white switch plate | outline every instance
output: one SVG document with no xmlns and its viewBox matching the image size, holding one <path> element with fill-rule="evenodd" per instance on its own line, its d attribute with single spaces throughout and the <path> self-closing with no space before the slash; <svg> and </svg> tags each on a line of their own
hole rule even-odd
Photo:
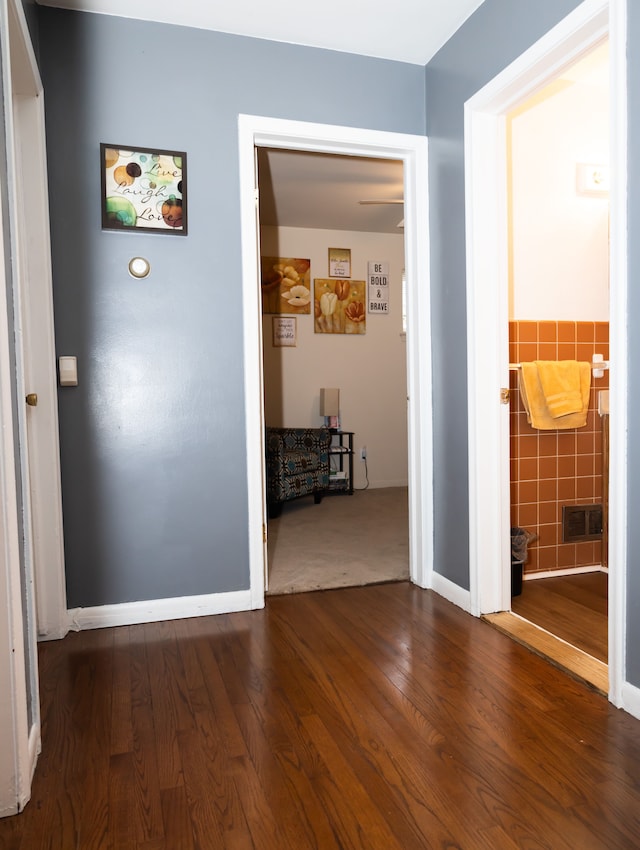
<svg viewBox="0 0 640 850">
<path fill-rule="evenodd" d="M 77 369 L 77 358 L 74 356 L 59 356 L 59 378 L 60 386 L 78 386 Z"/>
</svg>

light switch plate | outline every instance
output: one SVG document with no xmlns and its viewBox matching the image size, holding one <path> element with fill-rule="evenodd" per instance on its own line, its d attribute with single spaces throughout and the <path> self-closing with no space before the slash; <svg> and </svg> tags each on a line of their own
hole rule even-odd
<svg viewBox="0 0 640 850">
<path fill-rule="evenodd" d="M 60 386 L 78 386 L 77 369 L 77 358 L 74 356 L 59 356 L 59 380 Z"/>
</svg>

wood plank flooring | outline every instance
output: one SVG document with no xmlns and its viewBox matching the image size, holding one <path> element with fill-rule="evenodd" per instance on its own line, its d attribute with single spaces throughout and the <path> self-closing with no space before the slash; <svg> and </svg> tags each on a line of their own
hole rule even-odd
<svg viewBox="0 0 640 850">
<path fill-rule="evenodd" d="M 609 690 L 608 666 L 596 659 L 511 611 L 483 615 L 484 620 L 512 638 L 574 677 L 588 684 L 606 696 Z"/>
<path fill-rule="evenodd" d="M 608 624 L 607 620 L 608 598 L 608 575 L 602 572 L 589 573 L 524 581 L 522 595 L 512 598 L 512 611 L 529 621 L 536 624 L 604 663 L 608 662 Z"/>
<path fill-rule="evenodd" d="M 608 691 L 608 578 L 606 573 L 596 572 L 524 581 L 522 594 L 512 599 L 512 611 L 484 616 L 486 621 L 572 675 L 584 681 L 606 695 Z"/>
<path fill-rule="evenodd" d="M 622 850 L 640 847 L 640 723 L 507 637 L 430 592 L 400 583 L 269 598 L 262 611 L 80 633 L 40 646 L 43 744 L 30 803 L 21 815 L 0 821 L 0 850 L 307 850 Z"/>
</svg>

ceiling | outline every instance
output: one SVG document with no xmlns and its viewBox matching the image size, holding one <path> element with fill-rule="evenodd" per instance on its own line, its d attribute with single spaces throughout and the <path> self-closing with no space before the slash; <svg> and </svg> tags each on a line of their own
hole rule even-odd
<svg viewBox="0 0 640 850">
<path fill-rule="evenodd" d="M 402 204 L 360 204 L 360 200 L 380 200 L 401 201 L 403 196 L 403 166 L 401 161 L 260 148 L 258 152 L 258 169 L 260 193 L 260 220 L 263 225 L 270 225 L 371 232 L 403 233 L 398 226 L 404 216 Z"/>
<path fill-rule="evenodd" d="M 262 224 L 313 228 L 402 234 L 398 224 L 404 218 L 403 205 L 359 205 L 361 199 L 401 199 L 403 195 L 403 171 L 401 162 L 367 158 L 335 156 L 306 152 L 258 149 L 260 188 L 260 215 Z M 552 93 L 572 84 L 607 89 L 609 53 L 606 41 L 562 71 L 558 79 L 560 87 L 551 85 L 548 90 Z M 529 102 L 525 102 L 519 109 L 533 108 L 540 102 L 539 93 Z"/>
<path fill-rule="evenodd" d="M 325 0 L 321 3 L 305 5 L 303 11 L 298 0 L 232 0 L 106 0 L 36 0 L 41 5 L 175 24 L 410 63 L 424 66 L 484 0 L 396 0 L 392 3 L 371 5 L 363 0 Z M 404 217 L 402 204 L 359 205 L 362 199 L 401 199 L 403 187 L 402 163 L 381 160 L 281 151 L 260 151 L 261 223 L 314 228 L 403 233 L 398 226 Z"/>
<path fill-rule="evenodd" d="M 392 3 L 371 4 L 363 0 L 325 0 L 321 3 L 301 5 L 298 0 L 186 0 L 91 0 L 36 0 L 42 5 L 162 22 L 266 39 L 424 65 L 484 0 L 396 0 Z"/>
<path fill-rule="evenodd" d="M 297 0 L 270 0 L 266 3 L 255 0 L 181 0 L 180 4 L 172 0 L 38 0 L 39 4 L 214 30 L 304 45 L 338 50 L 424 65 L 483 0 L 399 0 L 372 8 L 363 0 L 327 0 L 314 6 L 306 6 L 302 15 Z M 310 228 L 392 233 L 403 233 L 398 226 L 404 217 L 403 206 L 399 204 L 360 205 L 359 200 L 376 199 L 400 200 L 403 193 L 402 163 L 395 161 L 294 151 L 258 149 L 261 224 Z M 606 84 L 607 47 L 604 45 L 562 73 L 565 83 Z"/>
</svg>

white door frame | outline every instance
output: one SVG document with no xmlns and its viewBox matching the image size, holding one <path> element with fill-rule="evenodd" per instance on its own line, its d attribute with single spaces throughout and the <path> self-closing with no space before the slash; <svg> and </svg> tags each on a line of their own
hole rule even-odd
<svg viewBox="0 0 640 850">
<path fill-rule="evenodd" d="M 29 690 L 26 677 L 25 634 L 26 625 L 23 618 L 20 554 L 20 523 L 17 507 L 17 487 L 14 460 L 17 439 L 13 429 L 12 377 L 10 366 L 9 306 L 6 297 L 5 279 L 9 271 L 5 266 L 5 251 L 2 208 L 0 203 L 0 421 L 3 425 L 0 429 L 0 694 L 0 793 L 0 817 L 15 814 L 23 808 L 30 796 L 31 781 L 40 744 L 39 723 L 29 728 Z"/>
<path fill-rule="evenodd" d="M 16 357 L 19 377 L 26 392 L 37 392 L 39 406 L 26 410 L 22 404 L 18 411 L 22 445 L 29 449 L 21 457 L 24 481 L 30 484 L 29 517 L 32 533 L 29 543 L 35 586 L 37 633 L 41 639 L 61 638 L 69 631 L 66 604 L 57 394 L 57 378 L 55 353 L 51 258 L 43 87 L 27 27 L 22 4 L 16 0 L 8 0 L 11 59 L 12 108 L 8 117 L 9 139 L 15 138 L 16 143 L 8 152 L 12 208 L 17 211 L 13 236 L 14 274 L 14 296 L 16 307 Z"/>
<path fill-rule="evenodd" d="M 50 528 L 56 527 L 55 508 L 61 505 L 59 475 L 51 492 L 43 492 L 41 472 L 57 466 L 59 453 L 57 441 L 57 407 L 53 416 L 55 439 L 50 440 L 52 428 L 43 427 L 52 398 L 55 408 L 55 370 L 52 345 L 52 306 L 42 87 L 21 2 L 2 0 L 0 7 L 0 30 L 7 175 L 6 191 L 11 215 L 5 232 L 0 221 L 0 509 L 0 544 L 2 572 L 0 583 L 0 731 L 0 817 L 21 811 L 30 797 L 32 777 L 40 747 L 40 723 L 37 668 L 34 569 L 39 556 L 43 571 L 53 562 L 55 569 L 63 569 L 56 561 L 56 551 L 50 552 Z M 26 381 L 42 400 L 36 427 L 28 427 L 24 400 Z M 42 359 L 47 360 L 49 375 L 53 374 L 53 390 L 41 387 Z M 64 605 L 64 597 L 50 599 L 50 605 Z M 42 321 L 43 315 L 50 321 L 50 334 Z M 5 253 L 12 258 L 10 267 L 5 266 Z M 15 359 L 15 375 L 11 369 L 12 355 Z M 51 585 L 42 588 L 43 599 Z M 53 454 L 53 463 L 42 452 Z"/>
<path fill-rule="evenodd" d="M 500 387 L 508 387 L 508 315 L 506 153 L 506 113 L 557 75 L 561 69 L 609 35 L 611 63 L 611 156 L 610 327 L 611 459 L 610 468 L 609 619 L 609 698 L 615 705 L 622 706 L 624 668 L 626 539 L 626 387 L 627 237 L 626 192 L 627 175 L 626 126 L 627 98 L 626 75 L 626 0 L 587 0 L 576 9 L 465 104 L 465 161 L 466 183 L 470 517 L 470 586 L 472 613 L 477 615 L 510 609 L 509 460 L 509 407 L 500 404 Z"/>
<path fill-rule="evenodd" d="M 431 587 L 433 570 L 432 421 L 430 303 L 428 224 L 427 137 L 243 115 L 239 115 L 239 138 L 243 272 L 245 406 L 248 485 L 250 581 L 252 608 L 264 607 L 264 532 L 266 528 L 261 304 L 259 282 L 259 237 L 256 212 L 255 148 L 259 146 L 399 160 L 403 161 L 404 183 L 405 252 L 407 281 L 407 353 L 410 575 L 413 582 L 424 588 Z"/>
</svg>

